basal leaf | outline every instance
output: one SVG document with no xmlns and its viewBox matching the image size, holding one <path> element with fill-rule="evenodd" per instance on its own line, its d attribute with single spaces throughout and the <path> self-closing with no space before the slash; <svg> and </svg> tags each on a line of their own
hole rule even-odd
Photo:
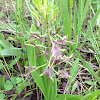
<svg viewBox="0 0 100 100">
<path fill-rule="evenodd" d="M 79 100 L 97 100 L 97 98 L 100 92 L 100 90 L 96 90 L 95 92 L 91 92 L 87 94 L 82 98 Z"/>
<path fill-rule="evenodd" d="M 13 83 L 12 85 L 11 81 L 7 80 L 5 84 L 4 85 L 5 89 L 7 90 L 11 90 L 13 87 Z"/>
<path fill-rule="evenodd" d="M 16 77 L 11 77 L 11 80 L 14 85 L 16 85 Z"/>
<path fill-rule="evenodd" d="M 0 94 L 0 100 L 5 100 L 4 97 L 5 99 L 5 94 L 1 93 Z"/>
<path fill-rule="evenodd" d="M 64 94 L 57 94 L 56 99 L 54 100 L 80 100 L 83 96 L 76 95 L 72 95 L 68 94 L 70 95 Z"/>
</svg>

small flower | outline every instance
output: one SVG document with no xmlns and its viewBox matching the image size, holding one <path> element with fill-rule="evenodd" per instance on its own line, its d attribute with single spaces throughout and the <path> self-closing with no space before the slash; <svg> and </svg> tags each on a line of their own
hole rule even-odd
<svg viewBox="0 0 100 100">
<path fill-rule="evenodd" d="M 52 67 L 51 69 L 49 65 L 48 67 L 46 67 L 43 71 L 42 75 L 43 75 L 47 78 L 51 78 L 52 74 Z"/>
<path fill-rule="evenodd" d="M 60 70 L 60 73 L 59 74 L 61 78 L 64 78 L 69 79 L 67 78 L 72 77 L 64 70 Z"/>
<path fill-rule="evenodd" d="M 51 49 L 51 53 L 52 57 L 58 57 L 62 55 L 61 48 L 57 46 L 53 46 Z"/>
</svg>

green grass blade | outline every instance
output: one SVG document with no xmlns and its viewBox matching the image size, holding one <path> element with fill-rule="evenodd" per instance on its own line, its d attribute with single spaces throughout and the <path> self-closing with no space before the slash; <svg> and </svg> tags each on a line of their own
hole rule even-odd
<svg viewBox="0 0 100 100">
<path fill-rule="evenodd" d="M 88 70 L 91 75 L 96 79 L 99 84 L 100 84 L 100 80 L 98 76 L 97 76 L 95 71 L 94 73 L 94 70 L 87 64 L 89 63 L 86 63 L 84 59 L 80 56 L 79 57 L 84 65 Z"/>
<path fill-rule="evenodd" d="M 97 10 L 99 10 L 100 8 L 100 0 L 97 0 Z M 100 28 L 100 14 L 99 14 L 97 19 L 97 23 L 99 26 Z"/>
<path fill-rule="evenodd" d="M 86 0 L 86 2 L 85 4 L 85 0 L 79 0 L 78 14 L 78 35 L 79 41 L 80 43 L 81 33 L 82 33 L 81 30 L 83 23 L 85 19 L 86 13 L 87 15 L 89 5 L 90 3 L 89 4 L 90 0 Z"/>
<path fill-rule="evenodd" d="M 77 58 L 72 66 L 70 73 L 70 77 L 71 76 L 69 80 L 68 90 L 68 92 L 71 87 L 71 83 L 72 84 L 74 80 L 73 80 L 75 76 L 77 73 L 78 67 L 79 59 Z"/>
<path fill-rule="evenodd" d="M 82 21 L 81 25 L 82 25 L 84 20 L 85 20 L 86 14 L 87 14 L 90 2 L 90 0 L 86 0 L 86 2 L 85 7 L 82 9 L 84 9 L 82 15 Z M 81 0 L 81 1 L 85 1 L 85 0 Z"/>
<path fill-rule="evenodd" d="M 74 43 L 76 43 L 76 44 L 73 44 L 73 49 L 75 49 L 77 45 L 77 43 L 78 42 L 77 39 L 78 35 L 77 37 L 78 33 L 77 35 L 77 12 L 76 3 L 75 1 L 74 7 L 75 5 L 74 14 L 74 33 L 75 39 Z"/>
<path fill-rule="evenodd" d="M 62 11 L 61 11 L 63 19 L 64 31 L 65 35 L 68 36 L 68 37 L 71 41 L 71 28 L 70 15 L 69 11 L 70 11 L 68 7 L 69 7 L 69 1 L 67 0 L 62 0 L 62 4 L 61 8 L 62 6 Z"/>
<path fill-rule="evenodd" d="M 87 41 L 88 35 L 89 35 L 91 31 L 91 27 L 93 28 L 94 24 L 95 26 L 96 20 L 97 18 L 100 13 L 100 9 L 99 9 L 93 18 L 93 19 L 94 20 L 90 21 L 91 25 L 90 27 L 90 23 L 88 26 L 88 29 L 86 34 L 84 38 L 84 40 L 81 46 L 81 49 L 85 43 L 86 39 Z"/>
</svg>

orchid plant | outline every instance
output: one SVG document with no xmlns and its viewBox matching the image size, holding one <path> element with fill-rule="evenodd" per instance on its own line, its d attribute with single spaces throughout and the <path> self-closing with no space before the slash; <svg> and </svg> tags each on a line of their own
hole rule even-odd
<svg viewBox="0 0 100 100">
<path fill-rule="evenodd" d="M 50 2 L 46 1 L 48 0 L 44 0 L 44 2 L 42 2 L 42 0 L 32 0 L 33 5 L 27 1 L 26 2 L 30 11 L 31 14 L 33 18 L 33 22 L 36 22 L 36 26 L 32 25 L 34 24 L 31 25 L 30 34 L 29 34 L 30 36 L 28 40 L 24 43 L 29 47 L 27 47 L 29 63 L 29 67 L 30 66 L 36 67 L 34 68 L 39 70 L 35 70 L 32 72 L 31 73 L 36 83 L 39 87 L 42 92 L 43 93 L 46 100 L 54 100 L 56 98 L 57 92 L 57 79 L 55 78 L 55 74 L 59 75 L 59 73 L 55 71 L 54 67 L 58 64 L 55 62 L 59 61 L 59 63 L 63 61 L 63 60 L 65 61 L 69 59 L 63 59 L 62 56 L 62 50 L 59 44 L 62 44 L 67 41 L 64 39 L 68 37 L 63 37 L 63 38 L 57 34 L 58 32 L 62 27 L 55 29 L 54 25 L 56 21 L 56 19 L 57 7 Z M 59 37 L 59 40 L 57 40 L 57 37 Z M 30 54 L 31 50 L 33 54 Z M 42 71 L 37 71 L 40 70 Z"/>
</svg>

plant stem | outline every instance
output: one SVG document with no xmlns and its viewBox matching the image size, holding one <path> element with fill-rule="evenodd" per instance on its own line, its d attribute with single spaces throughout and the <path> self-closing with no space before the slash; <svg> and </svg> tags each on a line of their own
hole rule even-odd
<svg viewBox="0 0 100 100">
<path fill-rule="evenodd" d="M 46 15 L 46 26 L 47 30 L 48 42 L 48 58 L 50 61 L 51 51 L 51 43 L 49 30 L 48 21 L 48 15 Z"/>
</svg>

